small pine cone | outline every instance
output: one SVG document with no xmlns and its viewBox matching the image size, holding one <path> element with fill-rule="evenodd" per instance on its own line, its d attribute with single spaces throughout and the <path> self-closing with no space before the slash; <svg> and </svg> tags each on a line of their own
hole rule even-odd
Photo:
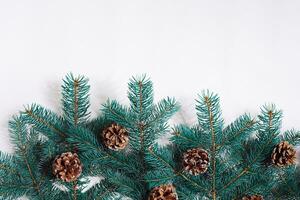
<svg viewBox="0 0 300 200">
<path fill-rule="evenodd" d="M 82 165 L 80 160 L 79 159 L 77 154 L 76 153 L 66 152 L 67 153 L 62 153 L 62 154 L 56 157 L 52 165 L 52 171 L 55 176 L 63 181 L 68 182 L 72 182 L 78 179 L 82 171 Z"/>
<path fill-rule="evenodd" d="M 163 185 L 153 188 L 150 193 L 148 197 L 148 200 L 178 200 L 178 198 L 175 187 L 173 185 L 169 184 L 167 185 Z"/>
<path fill-rule="evenodd" d="M 196 176 L 198 175 L 206 172 L 208 168 L 209 164 L 209 157 L 208 152 L 203 149 L 199 148 L 194 148 L 186 151 L 183 155 L 183 164 L 184 170 L 191 174 L 192 175 Z"/>
<path fill-rule="evenodd" d="M 103 142 L 105 145 L 107 147 L 112 150 L 116 150 L 115 151 L 124 149 L 128 144 L 129 140 L 129 135 L 126 129 L 119 125 L 115 123 L 114 123 L 110 125 L 110 126 L 103 130 L 102 134 Z"/>
<path fill-rule="evenodd" d="M 273 164 L 279 166 L 277 167 L 282 167 L 294 164 L 296 163 L 296 151 L 293 146 L 286 141 L 282 141 L 284 142 L 280 142 L 274 149 L 272 153 L 271 158 Z"/>
<path fill-rule="evenodd" d="M 247 195 L 243 197 L 242 200 L 263 200 L 263 196 L 259 195 Z"/>
</svg>

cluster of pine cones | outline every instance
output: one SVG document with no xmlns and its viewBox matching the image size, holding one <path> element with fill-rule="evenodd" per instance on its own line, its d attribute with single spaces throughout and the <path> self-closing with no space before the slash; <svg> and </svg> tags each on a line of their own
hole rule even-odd
<svg viewBox="0 0 300 200">
<path fill-rule="evenodd" d="M 59 179 L 66 182 L 72 182 L 77 180 L 81 174 L 83 167 L 76 153 L 68 152 L 63 153 L 55 158 L 52 164 L 52 171 L 55 176 Z M 200 148 L 192 148 L 183 153 L 182 160 L 182 166 L 184 170 L 189 174 L 193 176 L 197 176 L 201 174 L 206 173 L 209 166 L 210 160 L 209 152 L 204 149 Z M 129 143 L 129 134 L 127 130 L 123 127 L 113 122 L 111 125 L 104 129 L 101 133 L 102 142 L 108 149 L 116 151 L 125 149 Z M 277 145 L 275 146 L 271 155 L 271 163 L 278 167 L 282 167 L 290 165 L 295 164 L 296 160 L 296 151 L 294 147 L 286 141 L 282 141 Z M 167 184 L 165 185 L 157 186 L 152 189 L 149 194 L 148 200 L 178 200 L 178 198 L 175 187 L 171 184 Z M 247 195 L 242 198 L 242 200 L 263 200 L 263 197 L 260 195 Z"/>
</svg>

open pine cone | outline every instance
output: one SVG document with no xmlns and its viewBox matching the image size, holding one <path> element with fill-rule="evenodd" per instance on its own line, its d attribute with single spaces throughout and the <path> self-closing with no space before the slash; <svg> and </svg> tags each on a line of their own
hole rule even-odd
<svg viewBox="0 0 300 200">
<path fill-rule="evenodd" d="M 263 200 L 263 196 L 259 195 L 247 195 L 243 197 L 242 200 Z"/>
<path fill-rule="evenodd" d="M 156 187 L 152 189 L 149 195 L 148 200 L 178 200 L 178 198 L 175 187 L 173 185 L 169 184 L 165 185 L 163 185 Z"/>
<path fill-rule="evenodd" d="M 209 164 L 209 157 L 208 152 L 203 149 L 199 148 L 194 148 L 186 151 L 183 155 L 183 164 L 184 170 L 191 174 L 195 176 L 206 172 L 208 168 Z"/>
<path fill-rule="evenodd" d="M 52 165 L 52 171 L 55 176 L 63 181 L 67 182 L 71 182 L 77 180 L 80 175 L 82 171 L 82 165 L 76 153 L 66 152 L 67 153 L 62 153 L 62 154 L 56 157 Z"/>
<path fill-rule="evenodd" d="M 103 130 L 102 135 L 103 142 L 107 148 L 114 150 L 121 150 L 125 148 L 128 144 L 129 140 L 129 135 L 126 129 L 119 125 L 115 123 L 114 123 L 110 125 L 110 126 Z"/>
<path fill-rule="evenodd" d="M 281 167 L 282 167 L 294 164 L 296 163 L 296 151 L 293 146 L 286 141 L 282 141 L 275 147 L 272 153 L 271 158 L 273 164 L 278 166 Z"/>
</svg>

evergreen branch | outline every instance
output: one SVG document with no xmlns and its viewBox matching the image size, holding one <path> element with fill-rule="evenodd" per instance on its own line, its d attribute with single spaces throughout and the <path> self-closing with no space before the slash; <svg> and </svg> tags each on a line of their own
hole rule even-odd
<svg viewBox="0 0 300 200">
<path fill-rule="evenodd" d="M 182 135 L 180 132 L 176 131 L 172 133 L 176 136 L 175 137 L 183 138 L 182 139 L 186 140 L 191 143 L 194 143 L 195 141 L 187 137 Z"/>
<path fill-rule="evenodd" d="M 128 97 L 130 101 L 130 104 L 131 112 L 136 114 L 139 119 L 139 121 L 146 121 L 149 117 L 151 114 L 152 109 L 153 105 L 153 89 L 152 82 L 144 75 L 136 78 L 134 77 L 131 78 L 128 84 L 129 91 L 128 92 Z"/>
<path fill-rule="evenodd" d="M 108 189 L 101 194 L 95 199 L 97 200 L 101 200 L 108 194 L 116 190 L 118 188 L 116 187 L 112 187 Z"/>
<path fill-rule="evenodd" d="M 207 191 L 207 189 L 203 187 L 194 181 L 185 176 L 182 172 L 178 172 L 174 169 L 172 165 L 171 165 L 166 161 L 158 155 L 155 153 L 154 152 L 150 147 L 148 150 L 150 154 L 159 160 L 165 167 L 169 168 L 173 171 L 174 175 L 172 176 L 168 176 L 171 178 L 178 176 L 182 177 L 182 178 L 191 183 L 191 184 L 204 191 Z M 147 181 L 159 181 L 162 179 L 147 179 Z M 165 180 L 168 177 L 164 177 Z"/>
<path fill-rule="evenodd" d="M 89 100 L 89 91 L 90 87 L 88 84 L 88 79 L 83 76 L 74 77 L 71 73 L 66 76 L 64 80 L 63 79 L 64 83 L 62 86 L 62 101 L 64 114 L 64 118 L 65 118 L 67 122 L 73 125 L 78 125 L 76 124 L 86 122 L 90 114 L 88 111 L 89 105 L 90 107 Z"/>
<path fill-rule="evenodd" d="M 27 168 L 29 173 L 32 180 L 33 185 L 35 189 L 36 190 L 38 195 L 39 195 L 41 199 L 44 199 L 42 195 L 40 190 L 40 186 L 38 182 L 37 181 L 34 176 L 31 168 L 29 164 L 25 153 L 22 155 Z"/>
<path fill-rule="evenodd" d="M 224 190 L 234 183 L 240 178 L 244 175 L 248 173 L 249 171 L 248 165 L 247 167 L 242 170 L 237 176 L 232 179 L 219 190 L 219 192 L 223 191 Z"/>
<path fill-rule="evenodd" d="M 112 101 L 108 100 L 103 106 L 102 112 L 109 118 L 113 121 L 117 123 L 126 127 L 131 127 L 132 123 L 127 115 L 127 114 L 129 111 L 118 103 L 117 101 L 113 100 Z"/>
<path fill-rule="evenodd" d="M 14 170 L 16 169 L 11 168 L 11 166 L 6 165 L 2 163 L 0 165 L 0 171 L 2 169 L 6 171 L 8 171 L 12 174 L 18 175 L 20 178 L 20 173 L 19 175 L 18 171 Z"/>
<path fill-rule="evenodd" d="M 249 184 L 247 185 L 246 190 L 245 189 L 242 193 L 238 193 L 231 199 L 235 200 L 239 200 L 242 199 L 243 196 L 254 189 L 265 183 L 260 182 L 262 181 L 257 180 L 256 179 L 254 183 L 252 180 L 253 185 L 252 183 L 250 187 Z"/>
<path fill-rule="evenodd" d="M 101 147 L 93 133 L 86 129 L 82 127 L 73 127 L 75 128 L 69 130 L 71 133 L 67 139 L 67 141 L 71 143 L 76 145 L 78 148 L 84 152 L 88 152 L 87 153 L 88 156 L 92 151 L 97 152 L 97 155 L 94 161 L 101 160 L 103 164 L 104 163 L 106 163 L 103 161 L 109 162 L 113 161 L 117 162 L 122 166 L 126 167 L 132 171 L 136 171 L 135 165 L 131 165 L 115 155 L 112 154 L 102 148 Z"/>
<path fill-rule="evenodd" d="M 139 114 L 138 112 L 139 120 L 138 124 L 140 135 L 139 133 L 140 139 L 140 152 L 142 157 L 141 159 L 143 163 L 144 161 L 143 157 L 144 151 L 144 124 L 142 120 L 141 121 L 141 117 L 143 110 L 143 95 L 142 91 L 143 89 L 143 85 L 142 81 L 138 81 L 138 87 L 139 87 L 138 91 L 139 107 Z"/>
<path fill-rule="evenodd" d="M 284 177 L 280 174 L 279 173 L 279 178 L 282 182 L 283 180 L 283 184 L 288 186 L 289 185 Z M 287 188 L 289 192 L 289 194 L 290 194 L 294 193 L 292 194 L 296 195 L 294 191 L 289 187 L 287 187 Z"/>
<path fill-rule="evenodd" d="M 243 176 L 248 173 L 252 165 L 254 165 L 254 163 L 256 163 L 260 156 L 265 150 L 272 141 L 273 139 L 277 137 L 277 135 L 273 133 L 267 135 L 271 137 L 266 142 L 262 144 L 263 146 L 257 154 L 256 152 L 256 156 L 252 162 L 252 163 L 247 165 L 238 175 L 231 180 L 220 189 L 220 191 L 224 190 L 234 183 Z M 266 110 L 262 110 L 263 114 L 267 114 L 265 115 L 259 116 L 260 120 L 264 123 L 267 123 L 268 125 L 267 129 L 265 131 L 271 132 L 269 131 L 272 130 L 272 125 L 277 124 L 276 120 L 280 120 L 281 113 L 280 112 L 276 112 L 274 107 L 271 108 L 273 109 Z M 268 120 L 266 122 L 265 118 L 266 116 Z M 276 121 L 274 122 L 274 117 L 275 119 Z"/>
<path fill-rule="evenodd" d="M 18 175 L 16 176 L 20 177 L 20 173 L 11 165 L 14 165 L 13 160 L 14 162 L 16 158 L 13 156 L 8 155 L 1 152 L 0 153 L 0 170 L 6 171 L 7 172 L 11 174 Z"/>
<path fill-rule="evenodd" d="M 150 119 L 148 123 L 148 126 L 150 126 L 154 124 L 164 123 L 167 120 L 177 111 L 178 111 L 180 106 L 179 105 L 174 98 L 171 98 L 167 97 L 167 99 L 164 99 L 159 102 L 154 108 L 152 112 L 152 117 L 151 115 Z"/>
<path fill-rule="evenodd" d="M 207 191 L 207 188 L 205 188 L 200 185 L 196 182 L 192 180 L 185 175 L 181 172 L 176 173 L 178 174 L 178 176 L 182 177 L 182 178 L 188 182 L 189 182 L 194 186 L 204 191 Z"/>
<path fill-rule="evenodd" d="M 153 156 L 159 160 L 163 165 L 171 169 L 175 172 L 175 170 L 172 165 L 171 165 L 166 161 L 158 155 L 154 153 L 154 152 L 151 147 L 149 149 L 148 147 L 148 152 Z"/>
<path fill-rule="evenodd" d="M 32 106 L 25 108 L 25 111 L 21 113 L 22 115 L 23 120 L 28 123 L 34 125 L 34 128 L 42 133 L 46 136 L 52 139 L 57 140 L 57 136 L 64 138 L 66 135 L 62 131 L 64 128 L 63 122 L 62 118 L 58 117 L 57 115 L 50 111 L 45 109 L 38 105 L 34 104 Z"/>
<path fill-rule="evenodd" d="M 139 105 L 138 122 L 139 133 L 140 141 L 140 148 L 139 152 L 140 160 L 142 164 L 141 165 L 142 169 L 141 170 L 142 174 L 141 172 L 142 179 L 144 179 L 146 171 L 145 153 L 144 140 L 145 140 L 144 135 L 144 125 L 145 125 L 142 117 L 143 107 L 143 92 L 142 94 L 143 87 L 143 83 L 142 81 L 138 81 L 138 91 Z"/>
<path fill-rule="evenodd" d="M 32 184 L 37 193 L 40 197 L 42 199 L 44 199 L 41 193 L 40 186 L 33 173 L 33 170 L 32 170 L 27 157 L 28 149 L 27 151 L 28 146 L 26 146 L 31 144 L 32 143 L 28 143 L 26 139 L 27 139 L 26 135 L 26 128 L 24 123 L 20 117 L 14 117 L 12 121 L 10 121 L 10 131 L 13 136 L 14 134 L 14 140 L 17 145 L 18 149 L 17 149 L 20 156 L 21 156 L 24 163 L 32 181 Z"/>
<path fill-rule="evenodd" d="M 295 146 L 299 146 L 300 144 L 300 131 L 297 131 L 293 129 L 288 131 L 287 131 L 281 136 L 281 140 L 283 141 L 287 141 L 291 144 Z"/>
<path fill-rule="evenodd" d="M 184 150 L 196 147 L 201 147 L 207 149 L 211 148 L 210 147 L 209 141 L 211 136 L 206 132 L 204 132 L 201 128 L 197 126 L 190 128 L 185 125 L 181 125 L 176 127 L 173 129 L 173 137 L 171 137 L 171 140 L 179 149 Z"/>
<path fill-rule="evenodd" d="M 215 136 L 214 121 L 214 116 L 212 112 L 212 104 L 211 100 L 209 96 L 204 96 L 204 102 L 206 105 L 209 117 L 209 125 L 211 136 L 211 149 L 212 175 L 212 181 L 211 185 L 212 189 L 212 196 L 214 200 L 216 200 L 216 143 L 215 139 L 216 135 Z"/>
<path fill-rule="evenodd" d="M 226 144 L 227 144 L 233 141 L 233 140 L 237 141 L 237 138 L 241 137 L 244 133 L 246 137 L 247 136 L 246 133 L 250 133 L 253 130 L 254 126 L 257 122 L 248 115 L 246 114 L 237 119 L 237 120 L 230 125 L 224 129 L 223 134 L 226 137 L 222 140 L 221 144 L 217 145 L 218 148 L 220 148 Z"/>
<path fill-rule="evenodd" d="M 167 177 L 160 178 L 150 179 L 144 179 L 145 182 L 160 182 L 165 180 L 169 180 L 178 176 L 178 175 L 175 174 Z"/>
</svg>

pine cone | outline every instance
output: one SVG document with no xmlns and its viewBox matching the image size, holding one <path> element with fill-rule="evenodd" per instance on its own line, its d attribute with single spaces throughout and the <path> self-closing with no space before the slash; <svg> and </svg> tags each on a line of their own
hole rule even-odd
<svg viewBox="0 0 300 200">
<path fill-rule="evenodd" d="M 167 185 L 163 185 L 156 187 L 152 189 L 149 195 L 148 200 L 178 200 L 178 198 L 175 187 L 173 185 L 169 184 Z"/>
<path fill-rule="evenodd" d="M 282 167 L 290 165 L 295 164 L 296 160 L 296 151 L 293 146 L 286 141 L 282 141 L 284 142 L 281 142 L 275 147 L 271 156 L 272 163 L 277 166 Z"/>
<path fill-rule="evenodd" d="M 190 149 L 183 154 L 183 164 L 184 170 L 195 176 L 206 172 L 208 168 L 209 164 L 209 157 L 208 152 L 203 149 L 199 148 L 192 148 L 194 149 Z"/>
<path fill-rule="evenodd" d="M 263 200 L 263 196 L 259 195 L 247 195 L 243 197 L 242 200 Z"/>
<path fill-rule="evenodd" d="M 103 130 L 102 134 L 103 142 L 107 148 L 117 151 L 115 150 L 121 150 L 125 148 L 128 144 L 129 140 L 129 135 L 126 129 L 119 125 L 115 123 L 114 123 L 110 125 L 110 126 Z"/>
<path fill-rule="evenodd" d="M 52 171 L 55 176 L 63 181 L 67 182 L 71 182 L 77 180 L 77 179 L 80 175 L 82 171 L 82 165 L 76 153 L 66 152 L 67 153 L 62 153 L 62 154 L 56 157 L 52 165 Z"/>
</svg>

